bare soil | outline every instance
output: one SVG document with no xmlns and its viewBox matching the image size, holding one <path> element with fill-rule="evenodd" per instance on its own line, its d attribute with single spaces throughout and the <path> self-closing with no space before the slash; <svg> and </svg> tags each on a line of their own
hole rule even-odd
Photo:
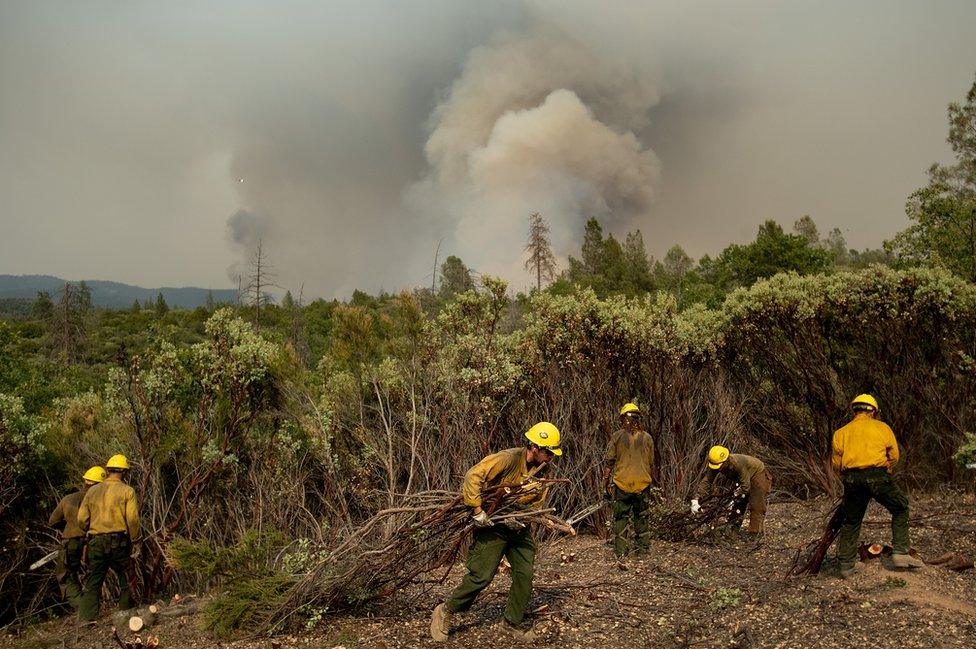
<svg viewBox="0 0 976 649">
<path fill-rule="evenodd" d="M 604 540 L 592 535 L 559 538 L 540 547 L 530 618 L 539 647 L 819 647 L 976 647 L 976 574 L 971 570 L 959 573 L 931 565 L 913 572 L 895 571 L 887 558 L 868 560 L 854 579 L 840 580 L 829 560 L 820 576 L 784 579 L 798 547 L 817 537 L 830 503 L 823 499 L 809 503 L 783 503 L 770 505 L 765 536 L 759 544 L 728 540 L 709 544 L 654 542 L 650 553 L 618 562 Z M 442 584 L 336 617 L 328 617 L 304 634 L 273 638 L 282 647 L 356 647 L 386 649 L 398 647 L 487 647 L 516 645 L 495 627 L 501 616 L 510 579 L 503 569 L 470 612 L 456 616 L 450 641 L 440 646 L 428 636 L 429 612 L 459 580 L 464 568 L 458 565 Z M 950 551 L 976 556 L 976 497 L 956 493 L 912 502 L 912 544 L 925 559 Z M 107 614 L 95 629 L 79 631 L 70 618 L 49 622 L 0 638 L 0 647 L 112 647 L 111 623 Z M 223 647 L 245 649 L 271 649 L 272 639 L 213 640 L 200 631 L 198 617 L 165 621 L 151 630 L 164 648 Z M 873 504 L 862 532 L 862 541 L 889 543 L 888 513 Z"/>
</svg>

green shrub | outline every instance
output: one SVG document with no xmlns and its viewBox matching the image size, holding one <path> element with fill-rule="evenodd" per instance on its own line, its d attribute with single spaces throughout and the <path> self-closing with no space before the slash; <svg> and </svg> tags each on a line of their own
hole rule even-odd
<svg viewBox="0 0 976 649">
<path fill-rule="evenodd" d="M 968 465 L 976 464 L 976 434 L 970 433 L 966 433 L 964 443 L 961 445 L 953 456 L 953 458 L 960 467 L 968 469 Z"/>
</svg>

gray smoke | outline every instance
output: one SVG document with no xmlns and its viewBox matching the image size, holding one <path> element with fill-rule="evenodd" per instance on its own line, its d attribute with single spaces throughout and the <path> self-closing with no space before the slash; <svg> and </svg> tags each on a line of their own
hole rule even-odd
<svg viewBox="0 0 976 649">
<path fill-rule="evenodd" d="M 366 0 L 330 2 L 223 0 L 201 3 L 6 0 L 0 3 L 0 272 L 114 279 L 147 285 L 220 285 L 258 236 L 282 286 L 309 296 L 346 297 L 356 288 L 372 291 L 429 284 L 435 249 L 460 256 L 476 270 L 504 275 L 517 290 L 528 285 L 521 259 L 528 213 L 539 210 L 549 220 L 558 256 L 576 251 L 585 218 L 596 215 L 615 234 L 640 226 L 652 255 L 680 242 L 695 257 L 750 238 L 765 217 L 788 223 L 809 212 L 823 231 L 842 226 L 852 247 L 873 246 L 905 226 L 904 198 L 923 183 L 929 162 L 952 159 L 945 143 L 945 104 L 961 98 L 973 79 L 975 4 L 951 0 L 791 3 L 766 0 L 639 3 L 580 0 Z"/>
<path fill-rule="evenodd" d="M 653 152 L 643 145 L 635 133 L 647 125 L 648 111 L 661 99 L 657 80 L 641 75 L 624 61 L 602 54 L 537 16 L 531 26 L 521 31 L 502 30 L 470 53 L 461 74 L 432 115 L 432 131 L 423 149 L 429 166 L 424 179 L 410 189 L 407 200 L 415 209 L 434 216 L 451 237 L 452 248 L 478 270 L 521 279 L 521 253 L 528 213 L 540 211 L 550 223 L 557 253 L 566 254 L 586 218 L 596 216 L 607 222 L 625 222 L 648 213 L 660 174 L 660 164 Z"/>
<path fill-rule="evenodd" d="M 241 209 L 234 213 L 227 221 L 227 237 L 229 246 L 240 256 L 227 269 L 228 279 L 235 283 L 247 273 L 247 261 L 255 251 L 258 245 L 267 241 L 268 245 L 273 245 L 273 241 L 269 239 L 271 220 L 266 214 Z"/>
</svg>

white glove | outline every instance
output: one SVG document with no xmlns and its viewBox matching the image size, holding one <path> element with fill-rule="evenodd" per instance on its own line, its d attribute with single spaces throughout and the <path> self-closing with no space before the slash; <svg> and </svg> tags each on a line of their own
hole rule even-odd
<svg viewBox="0 0 976 649">
<path fill-rule="evenodd" d="M 701 507 L 698 500 L 694 498 L 691 502 L 691 513 L 696 514 L 700 512 L 701 511 Z"/>
<path fill-rule="evenodd" d="M 481 512 L 473 514 L 472 518 L 476 527 L 486 527 L 491 525 L 492 523 L 487 513 L 482 510 Z"/>
</svg>

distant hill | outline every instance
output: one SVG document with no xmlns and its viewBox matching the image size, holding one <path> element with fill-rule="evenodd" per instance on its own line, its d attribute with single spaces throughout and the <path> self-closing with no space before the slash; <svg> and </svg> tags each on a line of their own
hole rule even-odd
<svg viewBox="0 0 976 649">
<path fill-rule="evenodd" d="M 206 304 L 208 291 L 212 291 L 214 303 L 233 303 L 237 301 L 237 291 L 233 289 L 211 289 L 192 287 L 175 287 L 145 288 L 116 282 L 99 280 L 84 280 L 90 289 L 93 304 L 98 307 L 117 309 L 130 308 L 134 300 L 142 302 L 156 299 L 157 294 L 161 292 L 169 306 L 192 309 Z M 66 280 L 57 277 L 44 275 L 0 275 L 0 299 L 35 299 L 38 292 L 43 291 L 50 293 L 53 300 L 58 301 L 58 292 L 64 285 Z"/>
</svg>

